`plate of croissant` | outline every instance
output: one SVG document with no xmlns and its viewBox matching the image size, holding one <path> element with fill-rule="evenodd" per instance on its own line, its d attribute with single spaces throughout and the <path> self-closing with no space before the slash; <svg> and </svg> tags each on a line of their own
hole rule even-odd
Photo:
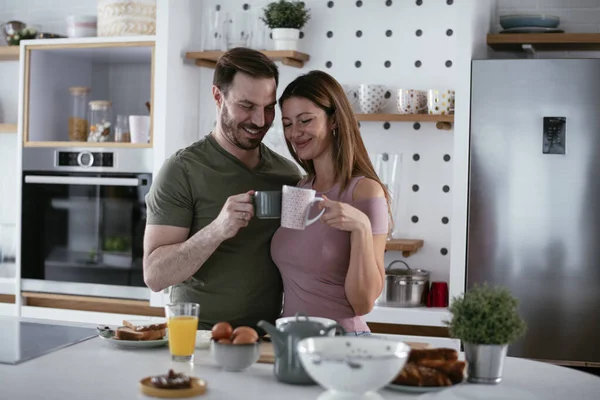
<svg viewBox="0 0 600 400">
<path fill-rule="evenodd" d="M 409 357 L 403 368 L 393 381 L 387 385 L 387 389 L 416 393 L 423 393 L 441 390 L 463 382 L 466 363 L 458 360 L 458 351 L 448 348 L 436 348 L 434 349 L 414 349 L 410 351 Z"/>
</svg>

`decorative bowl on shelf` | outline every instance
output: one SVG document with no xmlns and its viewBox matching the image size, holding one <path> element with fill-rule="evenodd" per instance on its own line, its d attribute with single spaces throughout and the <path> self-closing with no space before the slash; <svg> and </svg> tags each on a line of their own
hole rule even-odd
<svg viewBox="0 0 600 400">
<path fill-rule="evenodd" d="M 1 25 L 0 24 L 5 39 L 9 46 L 15 46 L 19 45 L 20 40 L 36 39 L 37 34 L 37 30 L 32 27 L 27 27 L 26 24 L 20 21 L 9 21 Z"/>
<path fill-rule="evenodd" d="M 503 29 L 524 28 L 557 28 L 560 22 L 560 18 L 556 16 L 541 14 L 516 14 L 514 15 L 504 15 L 499 17 L 499 22 Z"/>
<path fill-rule="evenodd" d="M 8 43 L 8 37 L 13 35 L 20 31 L 26 27 L 26 24 L 20 21 L 16 21 L 12 20 L 0 25 L 0 27 L 4 36 Z"/>
</svg>

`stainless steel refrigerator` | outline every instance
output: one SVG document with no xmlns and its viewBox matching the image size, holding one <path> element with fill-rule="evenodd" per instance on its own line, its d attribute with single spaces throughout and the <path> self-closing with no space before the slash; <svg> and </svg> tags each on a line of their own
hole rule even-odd
<svg viewBox="0 0 600 400">
<path fill-rule="evenodd" d="M 476 283 L 506 286 L 520 301 L 520 312 L 528 324 L 528 331 L 524 337 L 509 347 L 509 356 L 554 361 L 562 364 L 600 367 L 600 59 L 519 59 L 515 60 L 473 60 L 472 65 L 469 202 L 468 207 L 467 291 Z"/>
</svg>

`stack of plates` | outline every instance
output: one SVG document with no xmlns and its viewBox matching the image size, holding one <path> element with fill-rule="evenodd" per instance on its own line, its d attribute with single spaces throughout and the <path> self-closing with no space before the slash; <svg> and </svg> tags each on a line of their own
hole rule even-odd
<svg viewBox="0 0 600 400">
<path fill-rule="evenodd" d="M 516 15 L 506 15 L 500 16 L 499 21 L 503 29 L 500 33 L 563 33 L 563 30 L 558 29 L 560 17 L 542 14 L 518 14 Z"/>
</svg>

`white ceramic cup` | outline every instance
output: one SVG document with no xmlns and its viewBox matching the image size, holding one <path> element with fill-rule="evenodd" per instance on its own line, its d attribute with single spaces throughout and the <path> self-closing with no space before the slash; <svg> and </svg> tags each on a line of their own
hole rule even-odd
<svg viewBox="0 0 600 400">
<path fill-rule="evenodd" d="M 373 114 L 377 113 L 390 101 L 391 97 L 387 98 L 386 97 L 387 88 L 383 85 L 369 84 L 361 84 L 358 91 L 359 107 L 361 112 L 367 114 Z"/>
<path fill-rule="evenodd" d="M 290 229 L 302 230 L 317 221 L 321 217 L 325 210 L 324 209 L 315 217 L 309 220 L 309 213 L 312 206 L 318 202 L 324 201 L 324 198 L 316 197 L 316 190 L 308 189 L 284 185 L 282 189 L 282 201 L 281 226 Z"/>
<path fill-rule="evenodd" d="M 149 143 L 150 116 L 136 115 L 129 115 L 129 123 L 131 138 L 131 143 Z"/>
<path fill-rule="evenodd" d="M 450 114 L 454 112 L 455 95 L 455 91 L 449 90 L 429 89 L 427 95 L 428 109 L 428 113 L 432 115 L 446 115 Z"/>
<path fill-rule="evenodd" d="M 410 89 L 398 89 L 397 94 L 397 109 L 399 114 L 420 114 L 427 109 L 428 105 L 428 99 L 426 91 Z"/>
</svg>

